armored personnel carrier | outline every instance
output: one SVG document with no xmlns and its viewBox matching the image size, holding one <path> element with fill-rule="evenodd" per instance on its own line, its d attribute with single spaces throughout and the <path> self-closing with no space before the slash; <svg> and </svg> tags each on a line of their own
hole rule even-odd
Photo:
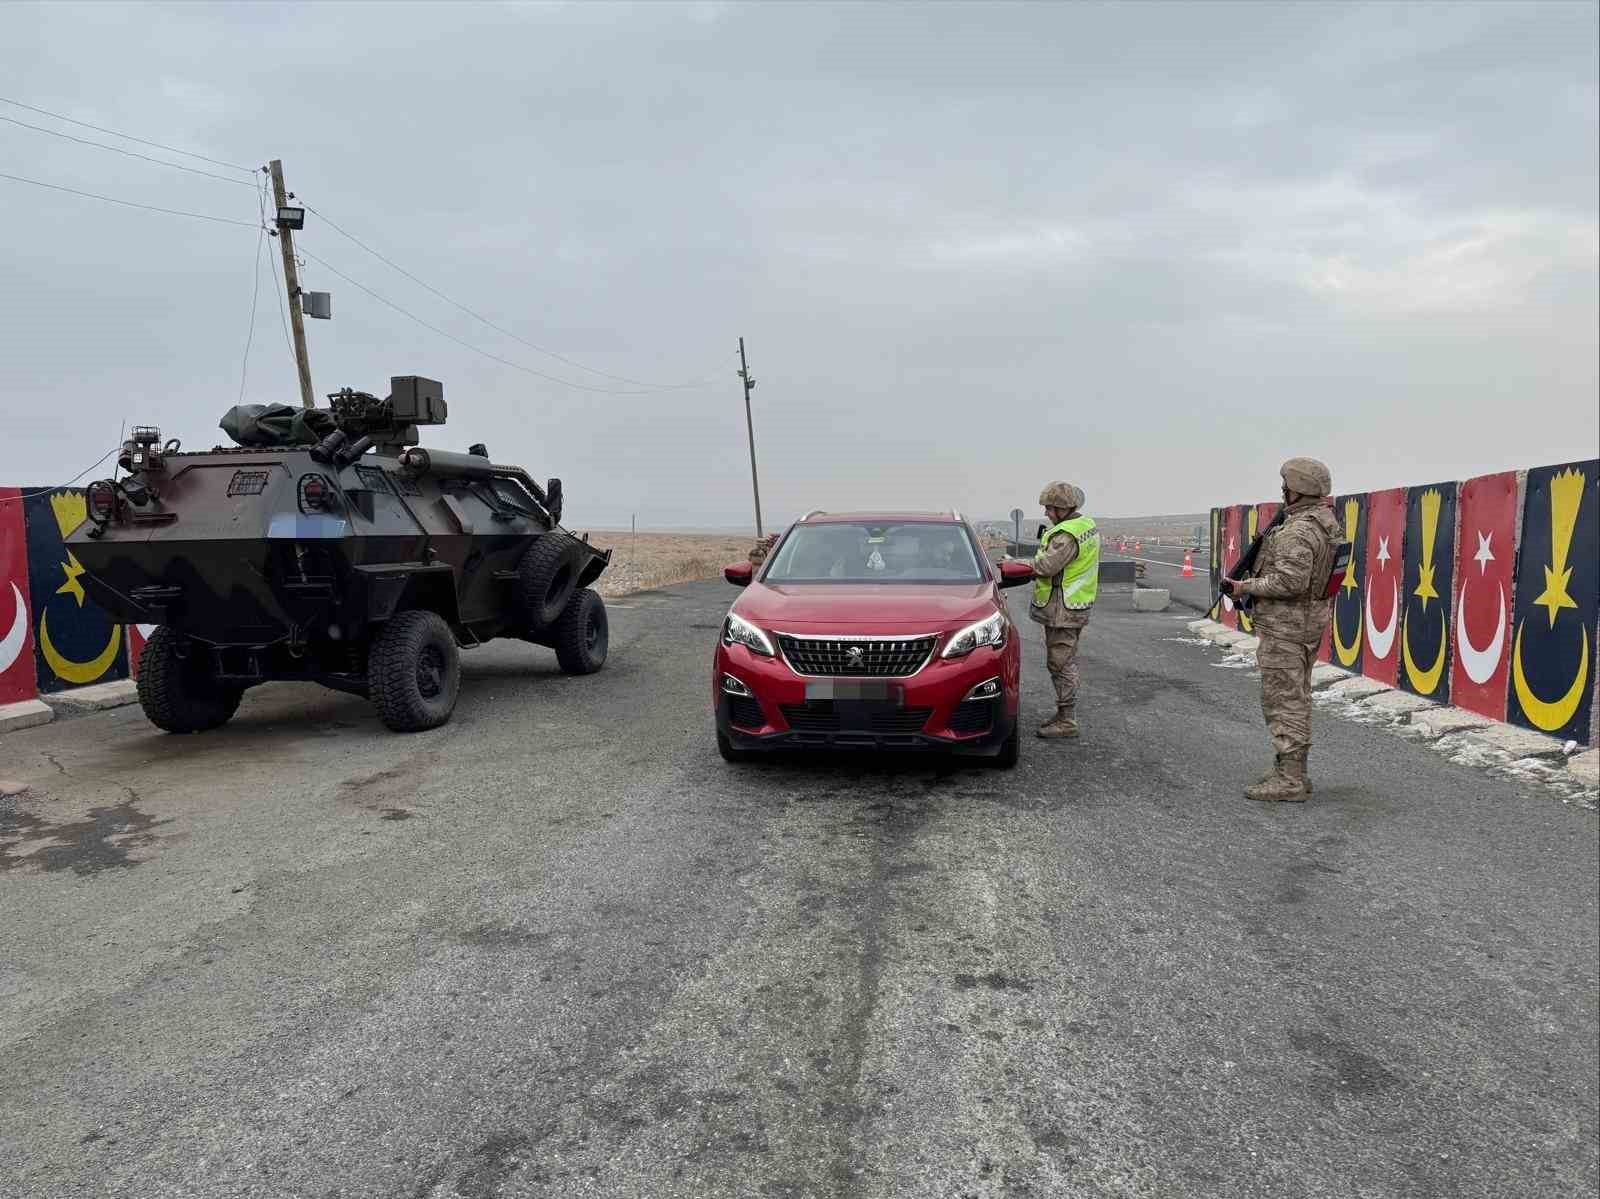
<svg viewBox="0 0 1600 1199">
<path fill-rule="evenodd" d="M 119 622 L 157 626 L 144 648 L 138 672 L 138 697 L 151 722 L 172 733 L 193 733 L 219 727 L 233 716 L 247 687 L 274 680 L 305 680 L 370 698 L 389 729 L 415 732 L 448 722 L 460 690 L 459 650 L 508 636 L 551 647 L 566 673 L 590 674 L 604 665 L 608 644 L 606 610 L 592 585 L 611 557 L 563 529 L 561 480 L 539 485 L 520 467 L 495 465 L 481 444 L 462 454 L 419 447 L 418 426 L 446 423 L 442 385 L 421 377 L 396 377 L 385 399 L 347 389 L 332 396 L 329 410 L 250 405 L 230 410 L 221 425 L 239 445 L 189 453 L 151 427 L 138 427 L 119 455 L 119 472 L 87 486 L 87 520 L 67 538 L 93 599 Z"/>
</svg>

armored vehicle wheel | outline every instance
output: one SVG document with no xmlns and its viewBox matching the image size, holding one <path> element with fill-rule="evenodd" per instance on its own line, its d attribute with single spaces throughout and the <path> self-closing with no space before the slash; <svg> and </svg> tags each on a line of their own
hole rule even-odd
<svg viewBox="0 0 1600 1199">
<path fill-rule="evenodd" d="M 578 545 L 567 534 L 551 532 L 537 538 L 524 554 L 518 566 L 517 595 L 519 607 L 531 633 L 547 633 L 559 621 L 569 605 L 577 588 L 580 570 Z"/>
<path fill-rule="evenodd" d="M 207 654 L 198 646 L 187 646 L 184 639 L 171 628 L 163 626 L 157 628 L 146 643 L 139 663 L 137 693 L 147 719 L 168 733 L 184 734 L 208 731 L 224 724 L 236 713 L 244 689 L 224 684 L 211 673 Z"/>
<path fill-rule="evenodd" d="M 578 591 L 555 624 L 551 638 L 561 668 L 565 673 L 582 675 L 597 672 L 605 663 L 609 643 L 608 620 L 603 600 L 596 592 L 586 588 Z"/>
<path fill-rule="evenodd" d="M 370 649 L 368 664 L 368 692 L 385 725 L 393 731 L 411 732 L 435 728 L 450 720 L 460 690 L 460 667 L 458 647 L 448 624 L 438 614 L 423 610 L 400 611 L 389 620 Z"/>
</svg>

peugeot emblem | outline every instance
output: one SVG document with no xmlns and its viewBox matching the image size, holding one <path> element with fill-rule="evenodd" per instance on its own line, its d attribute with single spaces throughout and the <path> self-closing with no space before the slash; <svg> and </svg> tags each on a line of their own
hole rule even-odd
<svg viewBox="0 0 1600 1199">
<path fill-rule="evenodd" d="M 859 667 L 864 665 L 864 650 L 859 646 L 850 646 L 847 650 L 846 656 L 847 660 L 847 665 L 851 667 Z"/>
</svg>

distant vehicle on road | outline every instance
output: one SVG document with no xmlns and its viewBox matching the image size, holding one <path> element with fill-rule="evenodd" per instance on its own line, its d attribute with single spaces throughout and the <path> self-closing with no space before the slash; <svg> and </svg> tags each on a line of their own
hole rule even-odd
<svg viewBox="0 0 1600 1199">
<path fill-rule="evenodd" d="M 727 581 L 746 589 L 728 613 L 714 657 L 712 677 L 718 751 L 726 761 L 742 761 L 762 751 L 811 749 L 935 750 L 986 756 L 1003 768 L 1015 765 L 1018 755 L 1020 656 L 1017 635 L 1000 590 L 1033 582 L 1032 568 L 1026 561 L 989 562 L 974 530 L 959 514 L 813 513 L 789 527 L 760 568 L 744 562 L 725 568 Z"/>
</svg>

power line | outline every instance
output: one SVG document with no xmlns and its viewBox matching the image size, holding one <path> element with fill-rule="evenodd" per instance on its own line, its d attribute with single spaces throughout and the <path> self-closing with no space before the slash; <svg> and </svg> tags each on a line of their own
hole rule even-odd
<svg viewBox="0 0 1600 1199">
<path fill-rule="evenodd" d="M 708 380 L 700 379 L 678 384 L 658 384 L 622 376 L 594 368 L 533 343 L 447 295 L 350 233 L 320 211 L 307 203 L 305 207 L 342 236 L 429 292 L 499 333 L 537 352 L 576 369 L 653 391 L 681 390 L 703 385 Z"/>
<path fill-rule="evenodd" d="M 302 246 L 297 247 L 305 256 L 383 304 L 425 328 L 483 357 L 528 374 L 559 385 L 587 392 L 616 395 L 635 395 L 650 394 L 646 391 L 614 389 L 592 386 L 559 378 L 485 350 L 425 320 L 339 270 Z"/>
<path fill-rule="evenodd" d="M 119 444 L 100 458 L 96 462 L 85 468 L 70 480 L 54 486 L 30 492 L 21 493 L 16 497 L 4 499 L 0 499 L 0 504 L 23 501 L 37 496 L 50 494 L 54 492 L 71 486 L 79 481 L 85 475 L 94 470 L 121 448 Z"/>
<path fill-rule="evenodd" d="M 266 227 L 263 225 L 258 236 L 254 263 L 252 300 L 249 327 L 241 365 L 241 379 L 239 393 L 239 402 L 243 404 L 247 376 L 249 355 L 252 344 L 259 298 L 259 271 L 261 259 L 261 251 L 266 238 Z"/>
<path fill-rule="evenodd" d="M 14 106 L 126 140 L 164 150 L 254 175 L 255 169 L 130 135 L 86 122 L 5 97 L 0 95 L 0 101 Z"/>
<path fill-rule="evenodd" d="M 117 147 L 28 123 L 8 116 L 0 115 L 0 120 L 28 129 L 74 142 L 83 145 L 102 149 L 129 157 L 240 186 L 255 186 L 245 181 L 204 170 L 166 161 Z"/>
<path fill-rule="evenodd" d="M 143 204 L 14 175 L 0 171 L 1 178 L 132 208 L 257 229 L 258 223 Z"/>
</svg>

